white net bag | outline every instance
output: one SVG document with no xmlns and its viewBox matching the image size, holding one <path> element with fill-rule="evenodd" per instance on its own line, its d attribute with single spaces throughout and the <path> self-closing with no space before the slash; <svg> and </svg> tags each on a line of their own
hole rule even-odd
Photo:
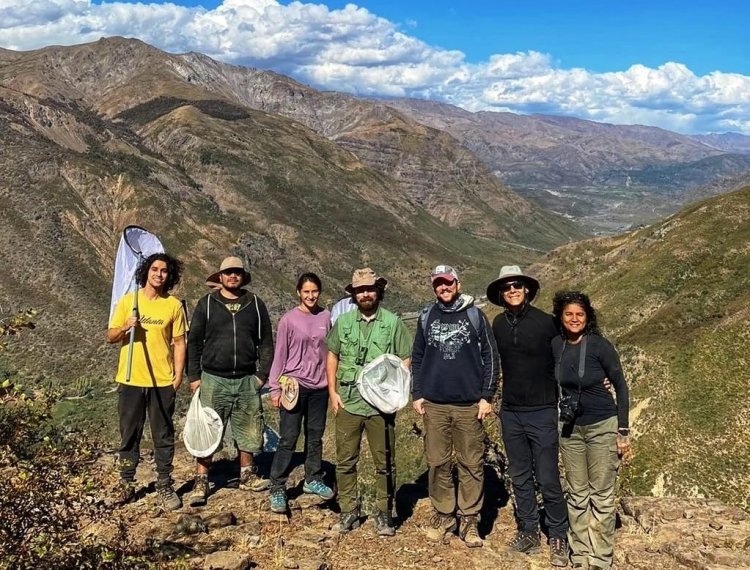
<svg viewBox="0 0 750 570">
<path fill-rule="evenodd" d="M 201 404 L 199 395 L 200 387 L 193 395 L 187 415 L 183 433 L 183 440 L 186 448 L 194 457 L 203 458 L 212 455 L 221 444 L 223 433 L 223 422 L 215 410 Z"/>
<path fill-rule="evenodd" d="M 357 387 L 365 401 L 383 413 L 394 413 L 408 404 L 411 387 L 411 374 L 398 356 L 391 354 L 383 354 L 363 367 L 356 380 Z"/>
</svg>

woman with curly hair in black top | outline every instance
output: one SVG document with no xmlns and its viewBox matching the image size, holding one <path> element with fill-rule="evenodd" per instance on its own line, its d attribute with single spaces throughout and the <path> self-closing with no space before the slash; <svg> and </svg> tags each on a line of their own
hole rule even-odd
<svg viewBox="0 0 750 570">
<path fill-rule="evenodd" d="M 562 425 L 560 441 L 570 528 L 568 537 L 572 555 L 573 567 L 592 570 L 608 570 L 612 567 L 616 512 L 615 501 L 615 480 L 621 457 L 630 454 L 628 418 L 629 411 L 628 390 L 615 347 L 599 333 L 595 311 L 588 296 L 579 292 L 560 292 L 555 295 L 553 302 L 553 317 L 562 334 L 553 341 L 556 375 L 561 388 L 560 421 Z M 615 389 L 616 402 L 605 384 L 605 379 Z"/>
</svg>

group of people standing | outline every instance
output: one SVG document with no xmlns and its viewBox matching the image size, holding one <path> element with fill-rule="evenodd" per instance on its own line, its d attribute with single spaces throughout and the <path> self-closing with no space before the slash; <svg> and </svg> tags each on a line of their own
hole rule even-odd
<svg viewBox="0 0 750 570">
<path fill-rule="evenodd" d="M 542 493 L 552 565 L 596 570 L 612 567 L 615 517 L 615 479 L 621 455 L 629 453 L 627 388 L 614 347 L 599 334 L 593 307 L 585 293 L 568 292 L 555 295 L 552 316 L 531 305 L 540 283 L 516 266 L 505 266 L 487 289 L 487 300 L 504 308 L 491 325 L 472 297 L 462 293 L 458 271 L 447 265 L 436 266 L 430 280 L 435 299 L 419 315 L 414 339 L 402 319 L 382 306 L 387 281 L 369 268 L 355 270 L 345 299 L 330 312 L 319 304 L 323 283 L 313 272 L 300 275 L 295 289 L 300 302 L 280 319 L 274 348 L 271 322 L 265 304 L 246 288 L 251 278 L 241 259 L 229 257 L 207 281 L 215 289 L 197 303 L 188 331 L 182 306 L 168 293 L 180 280 L 181 264 L 167 254 L 153 254 L 139 267 L 138 316 L 132 316 L 133 294 L 125 296 L 115 309 L 107 334 L 108 342 L 122 344 L 117 377 L 119 392 L 121 502 L 133 500 L 140 441 L 147 414 L 154 443 L 158 492 L 168 510 L 183 506 L 170 481 L 174 451 L 174 400 L 186 367 L 189 384 L 204 405 L 213 408 L 231 429 L 239 451 L 241 490 L 268 491 L 271 511 L 287 512 L 286 484 L 300 433 L 305 435 L 305 478 L 302 491 L 330 500 L 337 496 L 341 513 L 333 529 L 345 534 L 361 524 L 358 468 L 363 431 L 367 438 L 375 469 L 376 511 L 372 519 L 378 536 L 393 536 L 396 531 L 392 517 L 395 488 L 395 413 L 383 413 L 364 398 L 356 382 L 363 368 L 384 353 L 397 356 L 412 373 L 412 406 L 424 422 L 424 446 L 433 515 L 424 533 L 437 542 L 456 532 L 467 547 L 482 547 L 478 524 L 484 498 L 484 419 L 490 415 L 502 368 L 501 429 L 512 483 L 518 531 L 509 547 L 522 553 L 538 552 L 541 544 L 536 485 Z M 258 472 L 254 460 L 264 444 L 260 391 L 267 382 L 272 405 L 279 409 L 280 441 L 267 479 Z M 323 480 L 322 443 L 329 406 L 335 418 L 336 491 Z M 188 502 L 197 507 L 208 501 L 211 457 L 196 459 L 196 477 Z M 135 328 L 131 375 L 127 375 L 127 335 Z M 565 495 L 557 463 L 560 449 L 564 469 Z"/>
</svg>

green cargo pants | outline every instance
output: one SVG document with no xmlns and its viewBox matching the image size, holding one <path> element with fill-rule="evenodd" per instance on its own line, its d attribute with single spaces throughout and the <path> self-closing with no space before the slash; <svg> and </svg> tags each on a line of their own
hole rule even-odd
<svg viewBox="0 0 750 570">
<path fill-rule="evenodd" d="M 363 430 L 365 432 L 376 472 L 376 506 L 379 511 L 389 512 L 395 490 L 395 414 L 384 414 L 369 416 L 361 416 L 352 414 L 341 408 L 335 417 L 336 431 L 336 446 L 337 462 L 336 471 L 339 505 L 342 512 L 347 513 L 359 508 L 358 479 L 357 471 Z M 388 435 L 388 447 L 386 443 L 386 431 Z M 390 469 L 387 460 L 387 455 L 390 460 Z"/>
<path fill-rule="evenodd" d="M 596 565 L 606 570 L 612 567 L 616 516 L 615 483 L 619 462 L 616 444 L 618 422 L 616 416 L 585 426 L 574 426 L 570 435 L 561 435 L 560 446 L 565 474 L 564 478 L 569 520 L 568 538 L 572 553 L 573 564 Z"/>
</svg>

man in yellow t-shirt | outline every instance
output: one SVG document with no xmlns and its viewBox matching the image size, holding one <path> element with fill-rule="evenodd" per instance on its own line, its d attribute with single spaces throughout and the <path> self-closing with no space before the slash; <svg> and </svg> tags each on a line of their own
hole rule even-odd
<svg viewBox="0 0 750 570">
<path fill-rule="evenodd" d="M 119 500 L 124 503 L 132 500 L 135 494 L 134 480 L 140 454 L 140 443 L 147 413 L 153 441 L 157 475 L 156 489 L 165 507 L 170 510 L 178 509 L 183 505 L 172 484 L 171 476 L 174 453 L 174 427 L 173 418 L 176 391 L 182 383 L 186 354 L 186 327 L 185 316 L 180 301 L 168 293 L 180 280 L 182 264 L 167 254 L 157 253 L 148 257 L 137 269 L 136 279 L 140 287 L 138 291 L 138 316 L 132 316 L 134 293 L 126 295 L 118 302 L 107 331 L 108 343 L 121 343 L 119 362 L 116 379 L 119 384 L 118 412 L 121 441 L 119 452 L 121 484 Z M 126 377 L 130 331 L 135 326 L 135 330 L 130 381 Z"/>
</svg>

